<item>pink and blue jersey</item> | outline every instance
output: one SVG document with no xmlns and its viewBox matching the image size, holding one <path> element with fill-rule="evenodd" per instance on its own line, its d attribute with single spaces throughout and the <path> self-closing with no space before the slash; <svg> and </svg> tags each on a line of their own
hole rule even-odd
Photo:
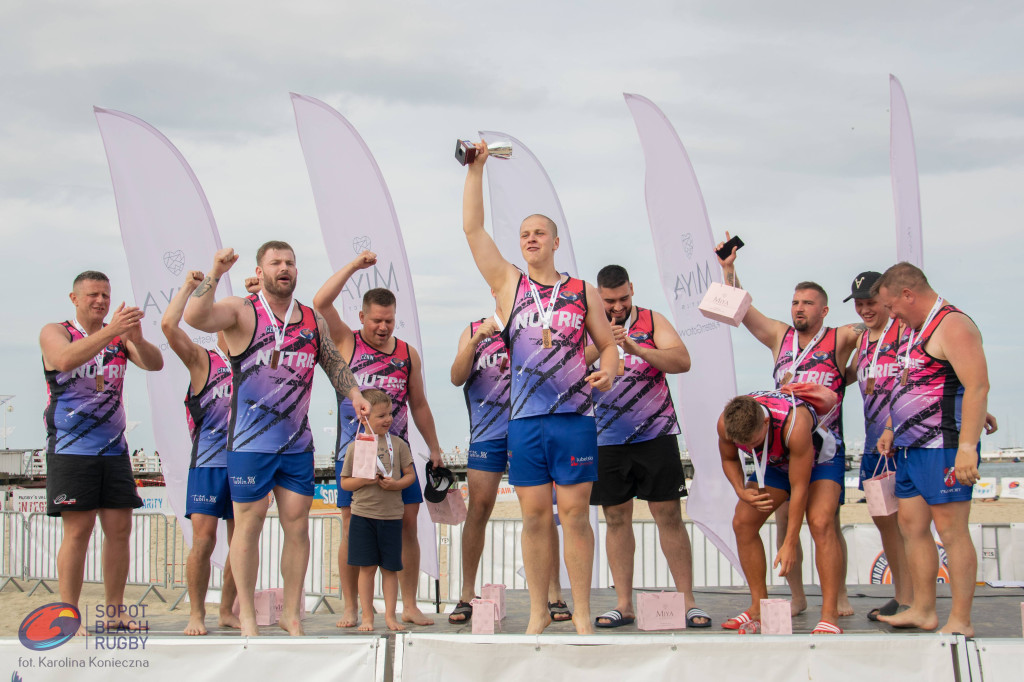
<svg viewBox="0 0 1024 682">
<path fill-rule="evenodd" d="M 96 378 L 98 366 L 95 356 L 75 369 L 65 372 L 44 369 L 48 398 L 44 414 L 44 421 L 47 433 L 47 453 L 75 455 L 122 455 L 128 452 L 124 435 L 126 419 L 122 403 L 122 392 L 124 375 L 127 365 L 127 350 L 120 337 L 116 337 L 101 351 L 104 388 L 98 392 Z M 73 343 L 85 338 L 72 322 L 66 321 L 62 323 Z"/>
<path fill-rule="evenodd" d="M 510 420 L 547 414 L 568 413 L 592 415 L 591 388 L 586 384 L 585 337 L 584 323 L 587 312 L 586 285 L 583 280 L 568 277 L 562 282 L 553 308 L 550 331 L 552 348 L 544 348 L 541 315 L 534 300 L 527 275 L 521 273 L 509 319 L 501 334 L 510 352 L 511 373 Z M 553 287 L 534 282 L 543 310 L 548 311 L 551 302 Z"/>
<path fill-rule="evenodd" d="M 617 376 L 610 391 L 596 395 L 594 407 L 599 446 L 628 444 L 650 440 L 661 436 L 679 434 L 680 430 L 675 409 L 664 372 L 654 367 L 639 356 L 625 354 L 623 359 L 624 371 L 622 376 Z M 650 310 L 637 307 L 637 318 L 627 332 L 636 345 L 647 348 L 656 348 L 653 338 L 653 314 Z"/>
<path fill-rule="evenodd" d="M 787 418 L 797 408 L 803 406 L 807 408 L 813 418 L 812 429 L 816 428 L 818 418 L 813 408 L 798 398 L 775 391 L 757 391 L 747 394 L 769 411 L 767 465 L 788 473 L 789 461 L 789 449 L 786 436 L 790 430 L 785 426 Z M 737 448 L 760 461 L 763 453 L 762 447 L 750 448 L 736 444 Z M 819 445 L 818 439 L 814 439 L 816 457 Z M 815 456 L 815 467 L 818 464 Z"/>
<path fill-rule="evenodd" d="M 228 448 L 234 452 L 249 452 L 271 454 L 293 454 L 313 452 L 313 440 L 308 421 L 308 415 L 314 371 L 319 357 L 320 337 L 314 312 L 311 308 L 297 303 L 301 316 L 299 322 L 287 324 L 277 369 L 270 367 L 275 344 L 274 325 L 255 294 L 246 298 L 254 309 L 255 325 L 252 339 L 244 352 L 231 358 L 233 382 Z M 284 323 L 275 317 L 277 326 L 281 328 Z"/>
<path fill-rule="evenodd" d="M 826 386 L 838 396 L 838 406 L 829 421 L 828 428 L 836 438 L 837 448 L 843 444 L 842 405 L 846 386 L 844 369 L 840 367 L 836 357 L 836 348 L 838 335 L 836 328 L 825 328 L 825 332 L 809 355 L 805 357 L 798 367 L 792 367 L 795 358 L 792 351 L 793 335 L 797 333 L 794 327 L 789 327 L 781 343 L 776 363 L 773 372 L 776 388 L 781 388 L 786 373 L 792 373 L 791 383 L 813 383 Z M 803 348 L 798 348 L 797 357 L 803 352 Z"/>
<path fill-rule="evenodd" d="M 894 323 L 882 338 L 873 342 L 868 340 L 868 332 L 862 333 L 857 362 L 857 377 L 863 400 L 863 407 L 865 423 L 865 433 L 864 454 L 877 454 L 877 443 L 883 432 L 889 413 L 889 398 L 897 384 L 900 369 L 897 360 L 899 325 Z M 867 392 L 869 373 L 876 348 L 881 343 L 874 371 L 874 384 L 872 394 Z"/>
<path fill-rule="evenodd" d="M 896 447 L 921 448 L 958 448 L 961 419 L 961 406 L 964 388 L 949 362 L 937 359 L 925 352 L 924 348 L 938 326 L 949 314 L 962 312 L 950 303 L 940 308 L 927 328 L 914 335 L 914 345 L 910 352 L 908 381 L 905 386 L 897 382 L 893 389 L 890 404 L 890 412 L 895 433 L 894 443 Z M 898 358 L 901 371 L 908 367 L 906 355 L 910 331 L 906 330 L 901 338 Z"/>
<path fill-rule="evenodd" d="M 384 391 L 391 399 L 392 425 L 388 431 L 408 442 L 408 387 L 412 364 L 408 343 L 396 338 L 394 351 L 390 353 L 375 349 L 364 340 L 359 331 L 354 333 L 353 355 L 348 363 L 360 389 L 374 388 Z M 336 450 L 338 461 L 343 459 L 347 447 L 355 438 L 359 423 L 350 399 L 346 396 L 338 395 L 338 436 Z"/>
<path fill-rule="evenodd" d="M 227 437 L 231 411 L 232 381 L 231 367 L 220 354 L 213 350 L 207 349 L 208 367 L 208 376 L 205 386 L 197 393 L 193 394 L 193 388 L 190 383 L 185 399 L 186 419 L 192 441 L 190 468 L 215 467 L 227 467 Z"/>
<path fill-rule="evenodd" d="M 470 421 L 470 442 L 474 443 L 502 439 L 507 437 L 510 403 L 510 377 L 508 353 L 500 332 L 495 332 L 476 346 L 470 375 L 463 387 Z M 474 335 L 485 320 L 470 323 L 470 336 Z"/>
</svg>

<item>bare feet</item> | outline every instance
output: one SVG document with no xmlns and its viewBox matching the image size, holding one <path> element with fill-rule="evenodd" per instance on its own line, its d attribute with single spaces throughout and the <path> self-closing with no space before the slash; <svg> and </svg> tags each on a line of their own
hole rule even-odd
<svg viewBox="0 0 1024 682">
<path fill-rule="evenodd" d="M 393 616 L 385 615 L 385 622 L 388 629 L 392 631 L 405 631 L 406 629 L 398 619 Z M 433 624 L 432 620 L 429 624 Z"/>
<path fill-rule="evenodd" d="M 840 595 L 837 601 L 838 603 L 838 613 L 839 617 L 845 617 L 854 615 L 854 610 L 849 600 L 848 595 L 844 593 Z"/>
<path fill-rule="evenodd" d="M 247 637 L 252 637 L 259 636 L 259 631 L 258 626 L 256 623 L 255 617 L 250 619 L 242 618 L 240 620 L 240 625 L 241 635 Z"/>
<path fill-rule="evenodd" d="M 230 612 L 220 612 L 218 620 L 218 627 L 222 628 L 239 629 L 241 625 L 239 618 Z"/>
<path fill-rule="evenodd" d="M 204 614 L 192 613 L 190 616 L 189 621 L 184 630 L 184 634 L 188 636 L 200 636 L 209 634 L 205 625 L 205 618 Z"/>
<path fill-rule="evenodd" d="M 358 614 L 357 610 L 354 606 L 353 608 L 346 608 L 337 622 L 335 627 L 344 628 L 349 628 L 357 626 Z"/>
<path fill-rule="evenodd" d="M 78 629 L 75 635 L 76 637 L 81 636 L 87 636 L 88 632 L 86 627 L 84 624 L 80 624 Z"/>
<path fill-rule="evenodd" d="M 364 617 L 362 621 L 358 626 L 357 630 L 361 632 L 369 632 L 374 630 L 374 619 L 372 613 L 368 618 Z M 344 626 L 347 627 L 352 627 L 350 626 Z"/>
<path fill-rule="evenodd" d="M 804 612 L 807 608 L 807 600 L 805 595 L 801 595 L 800 597 L 792 596 L 791 603 L 791 615 L 796 616 Z"/>
<path fill-rule="evenodd" d="M 577 634 L 583 635 L 590 634 L 594 634 L 595 630 L 592 620 L 588 614 L 584 617 L 580 615 L 578 611 L 573 616 L 572 621 L 576 628 Z"/>
<path fill-rule="evenodd" d="M 418 607 L 414 607 L 410 608 L 404 608 L 401 617 L 401 621 L 405 623 L 410 623 L 421 626 L 426 626 L 433 625 L 434 621 L 421 612 Z"/>
<path fill-rule="evenodd" d="M 940 632 L 944 634 L 960 634 L 970 638 L 970 637 L 974 637 L 975 633 L 973 626 L 970 622 L 955 621 L 951 618 L 941 629 Z"/>
<path fill-rule="evenodd" d="M 302 636 L 305 634 L 302 624 L 301 618 L 293 616 L 286 617 L 283 613 L 278 623 L 280 628 L 292 636 Z"/>
<path fill-rule="evenodd" d="M 934 610 L 927 612 L 918 611 L 913 608 L 890 616 L 879 615 L 878 620 L 898 628 L 916 628 L 924 630 L 935 630 L 938 626 L 938 620 L 937 615 Z M 973 634 L 973 629 L 968 622 L 967 626 Z"/>
<path fill-rule="evenodd" d="M 535 617 L 531 615 L 525 634 L 541 634 L 552 622 L 550 615 L 545 611 L 543 615 Z"/>
</svg>

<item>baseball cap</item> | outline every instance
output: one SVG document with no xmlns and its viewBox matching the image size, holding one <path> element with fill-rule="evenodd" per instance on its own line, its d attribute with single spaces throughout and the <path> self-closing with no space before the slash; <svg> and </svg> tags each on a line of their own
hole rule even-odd
<svg viewBox="0 0 1024 682">
<path fill-rule="evenodd" d="M 428 502 L 437 503 L 444 501 L 450 489 L 454 487 L 456 480 L 454 474 L 450 469 L 443 467 L 434 467 L 431 461 L 427 461 L 425 468 L 426 480 L 423 493 L 425 498 Z"/>
<path fill-rule="evenodd" d="M 873 271 L 866 271 L 859 274 L 853 281 L 851 287 L 851 294 L 842 301 L 846 302 L 852 299 L 864 299 L 873 298 L 870 292 L 873 285 L 882 277 L 881 273 Z"/>
</svg>

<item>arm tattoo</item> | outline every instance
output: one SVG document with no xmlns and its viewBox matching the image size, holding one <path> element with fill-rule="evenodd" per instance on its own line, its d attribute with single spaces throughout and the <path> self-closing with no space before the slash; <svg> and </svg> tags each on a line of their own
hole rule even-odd
<svg viewBox="0 0 1024 682">
<path fill-rule="evenodd" d="M 727 274 L 726 274 L 725 278 L 727 283 L 731 286 L 735 286 L 735 274 L 731 272 Z"/>
<path fill-rule="evenodd" d="M 192 297 L 199 298 L 203 297 L 207 293 L 215 287 L 219 279 L 212 276 L 208 275 L 192 294 Z"/>
<path fill-rule="evenodd" d="M 866 324 L 865 325 L 863 322 L 852 325 L 853 330 L 859 334 L 861 334 L 867 330 Z"/>
<path fill-rule="evenodd" d="M 320 335 L 320 352 L 319 363 L 339 395 L 348 396 L 352 389 L 358 387 L 356 380 L 348 364 L 343 358 L 332 341 L 325 321 L 318 312 L 316 316 L 318 328 Z"/>
</svg>

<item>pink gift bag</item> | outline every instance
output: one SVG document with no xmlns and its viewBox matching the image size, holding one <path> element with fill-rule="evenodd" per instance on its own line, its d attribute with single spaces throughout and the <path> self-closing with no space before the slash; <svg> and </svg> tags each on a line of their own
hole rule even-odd
<svg viewBox="0 0 1024 682">
<path fill-rule="evenodd" d="M 424 501 L 427 507 L 432 521 L 436 523 L 451 525 L 457 525 L 465 521 L 467 514 L 467 509 L 460 490 L 452 488 L 447 494 L 444 501 L 439 503 L 435 503 Z"/>
<path fill-rule="evenodd" d="M 792 634 L 792 613 L 790 600 L 774 598 L 775 599 L 760 599 L 760 605 L 761 617 L 761 634 Z"/>
<path fill-rule="evenodd" d="M 897 512 L 898 504 L 895 494 L 895 481 L 896 475 L 894 470 L 889 469 L 889 457 L 880 456 L 872 478 L 865 480 L 863 486 L 867 502 L 868 510 L 871 516 L 888 516 Z M 878 466 L 885 462 L 882 473 L 878 474 Z"/>
<path fill-rule="evenodd" d="M 473 608 L 472 623 L 472 634 L 494 634 L 498 623 L 498 614 L 497 605 L 494 601 L 487 599 L 474 599 L 470 602 Z"/>
<path fill-rule="evenodd" d="M 254 595 L 254 601 L 257 625 L 262 626 L 274 625 L 279 622 L 283 607 L 283 588 L 273 588 L 264 590 L 257 590 Z M 300 615 L 305 616 L 305 596 L 304 591 L 300 600 Z M 240 615 L 240 607 L 237 597 L 232 610 L 236 617 Z"/>
<path fill-rule="evenodd" d="M 679 592 L 666 592 L 648 593 L 642 592 L 637 594 L 637 626 L 639 630 L 648 631 L 686 629 L 686 605 L 685 596 Z"/>
<path fill-rule="evenodd" d="M 357 432 L 354 442 L 352 477 L 372 480 L 376 479 L 378 455 L 377 436 L 371 432 Z"/>
<path fill-rule="evenodd" d="M 706 294 L 699 305 L 699 311 L 706 317 L 737 328 L 751 305 L 752 301 L 750 294 L 742 289 L 713 282 L 709 284 Z"/>
<path fill-rule="evenodd" d="M 484 584 L 481 590 L 481 598 L 484 599 L 494 601 L 497 607 L 497 620 L 505 619 L 506 614 L 505 603 L 505 594 L 506 586 L 503 584 Z"/>
</svg>

